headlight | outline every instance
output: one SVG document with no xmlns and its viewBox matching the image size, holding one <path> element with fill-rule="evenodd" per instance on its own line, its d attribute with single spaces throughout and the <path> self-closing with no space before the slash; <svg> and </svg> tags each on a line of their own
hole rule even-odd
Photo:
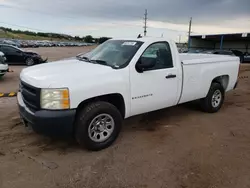
<svg viewBox="0 0 250 188">
<path fill-rule="evenodd" d="M 41 99 L 40 97 L 41 108 L 44 109 L 56 110 L 69 109 L 70 107 L 69 90 L 66 88 L 62 88 L 64 89 L 41 89 Z"/>
</svg>

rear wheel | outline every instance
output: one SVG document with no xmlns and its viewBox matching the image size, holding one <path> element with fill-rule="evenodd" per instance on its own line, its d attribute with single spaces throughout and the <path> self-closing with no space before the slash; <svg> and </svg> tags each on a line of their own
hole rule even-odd
<svg viewBox="0 0 250 188">
<path fill-rule="evenodd" d="M 204 99 L 201 99 L 201 104 L 202 110 L 209 113 L 213 113 L 218 112 L 223 104 L 224 100 L 224 92 L 225 94 L 224 88 L 220 85 L 222 84 L 216 83 L 212 83 L 209 91 L 207 95 Z"/>
<path fill-rule="evenodd" d="M 98 102 L 91 103 L 84 108 L 78 115 L 76 121 L 75 135 L 76 139 L 81 146 L 94 151 L 100 150 L 108 147 L 115 141 L 119 134 L 121 129 L 122 121 L 122 117 L 120 113 L 116 107 L 109 103 L 100 101 Z"/>
</svg>

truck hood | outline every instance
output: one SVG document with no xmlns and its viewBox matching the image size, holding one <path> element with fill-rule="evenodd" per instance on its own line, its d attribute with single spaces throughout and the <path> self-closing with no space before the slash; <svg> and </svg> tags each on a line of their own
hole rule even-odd
<svg viewBox="0 0 250 188">
<path fill-rule="evenodd" d="M 80 61 L 76 59 L 67 59 L 69 60 L 64 60 L 53 62 L 37 65 L 27 68 L 23 69 L 20 75 L 20 79 L 25 82 L 33 86 L 40 88 L 53 88 L 68 87 L 71 83 L 82 82 L 87 82 L 94 79 L 96 80 L 99 79 L 101 75 L 110 75 L 110 73 L 117 71 L 108 66 L 107 66 Z"/>
</svg>

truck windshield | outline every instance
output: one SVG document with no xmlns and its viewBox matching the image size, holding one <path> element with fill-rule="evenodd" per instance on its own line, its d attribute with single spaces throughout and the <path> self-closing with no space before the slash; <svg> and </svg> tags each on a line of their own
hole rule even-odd
<svg viewBox="0 0 250 188">
<path fill-rule="evenodd" d="M 82 59 L 84 61 L 109 66 L 117 69 L 126 67 L 129 63 L 137 51 L 141 46 L 144 43 L 140 41 L 124 40 L 108 40 L 90 52 L 89 53 L 77 56 L 78 59 Z"/>
</svg>

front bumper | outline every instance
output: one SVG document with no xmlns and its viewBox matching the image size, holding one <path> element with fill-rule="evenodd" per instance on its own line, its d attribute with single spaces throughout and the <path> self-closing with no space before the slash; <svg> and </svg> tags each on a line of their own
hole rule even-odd
<svg viewBox="0 0 250 188">
<path fill-rule="evenodd" d="M 6 74 L 8 70 L 0 70 L 0 76 L 2 76 Z"/>
<path fill-rule="evenodd" d="M 0 76 L 2 76 L 6 74 L 8 70 L 8 65 L 6 64 L 0 64 Z"/>
<path fill-rule="evenodd" d="M 0 70 L 1 70 L 5 71 L 8 70 L 8 65 L 9 64 L 5 63 L 6 64 L 0 63 Z"/>
<path fill-rule="evenodd" d="M 46 63 L 48 59 L 49 58 L 43 59 L 41 57 L 40 62 L 41 63 Z"/>
<path fill-rule="evenodd" d="M 37 56 L 33 57 L 33 58 L 36 64 L 46 63 L 48 59 L 49 58 L 44 59 L 40 56 Z"/>
<path fill-rule="evenodd" d="M 33 130 L 37 133 L 42 134 L 47 136 L 58 137 L 71 137 L 73 134 L 73 127 L 76 111 L 77 110 L 64 110 L 58 111 L 42 110 L 34 112 L 28 109 L 24 103 L 20 92 L 18 92 L 17 97 L 20 115 L 24 122 L 26 126 L 31 126 Z"/>
</svg>

